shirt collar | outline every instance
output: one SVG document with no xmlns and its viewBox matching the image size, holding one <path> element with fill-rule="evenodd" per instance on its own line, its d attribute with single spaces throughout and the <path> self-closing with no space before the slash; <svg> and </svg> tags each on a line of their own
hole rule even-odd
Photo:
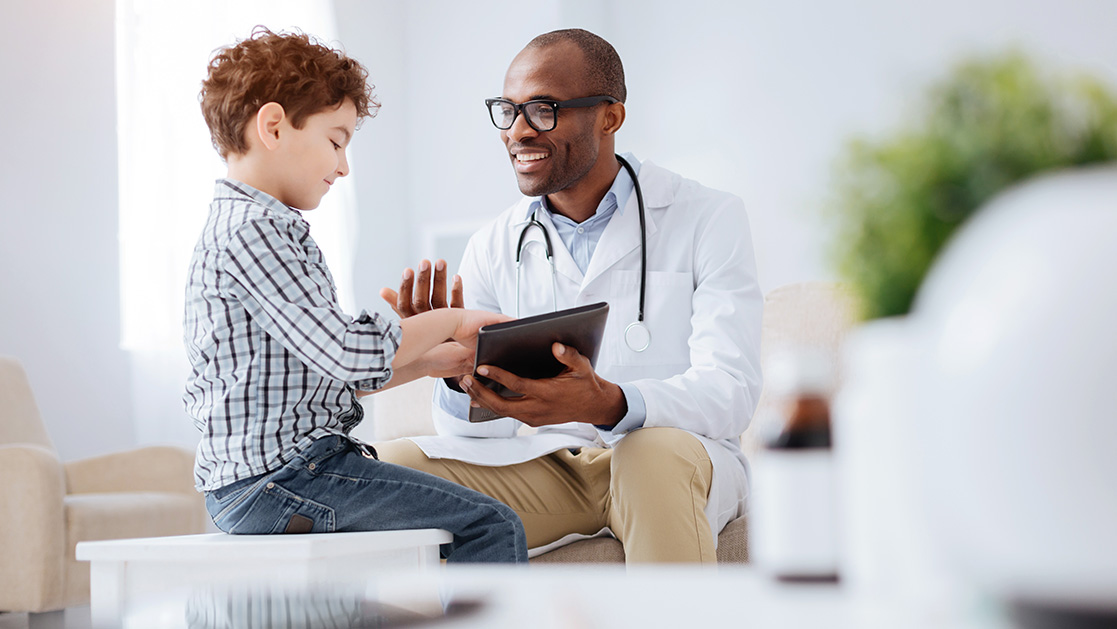
<svg viewBox="0 0 1117 629">
<path fill-rule="evenodd" d="M 221 178 L 216 181 L 215 192 L 215 198 L 223 196 L 234 195 L 246 197 L 280 215 L 299 222 L 306 222 L 301 212 L 284 204 L 274 197 L 247 184 L 230 178 Z"/>
<path fill-rule="evenodd" d="M 609 200 L 615 200 L 618 213 L 623 214 L 626 205 L 634 190 L 635 185 L 626 168 L 622 165 L 611 186 L 595 211 L 594 216 L 598 215 L 604 208 L 609 207 Z M 532 214 L 540 208 L 550 212 L 543 196 L 530 197 L 523 218 L 525 222 L 529 220 Z M 630 152 L 620 155 L 631 164 L 635 172 L 639 175 L 641 164 Z"/>
</svg>

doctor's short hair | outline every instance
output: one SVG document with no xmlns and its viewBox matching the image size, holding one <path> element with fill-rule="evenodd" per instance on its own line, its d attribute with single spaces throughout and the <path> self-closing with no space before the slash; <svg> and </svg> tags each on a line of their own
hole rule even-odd
<svg viewBox="0 0 1117 629">
<path fill-rule="evenodd" d="M 562 29 L 539 35 L 529 42 L 526 48 L 543 48 L 562 41 L 572 42 L 582 50 L 586 59 L 588 75 L 587 80 L 592 87 L 591 93 L 586 95 L 609 95 L 623 103 L 627 95 L 623 66 L 619 55 L 613 46 L 600 36 L 582 29 Z"/>
<path fill-rule="evenodd" d="M 372 93 L 367 71 L 359 62 L 303 33 L 275 33 L 262 26 L 256 26 L 248 38 L 218 50 L 211 60 L 199 96 L 202 111 L 214 146 L 223 159 L 230 154 L 245 154 L 248 149 L 245 132 L 262 106 L 272 101 L 281 105 L 294 128 L 301 129 L 309 116 L 339 106 L 347 97 L 355 105 L 359 121 L 375 115 L 379 105 Z"/>
</svg>

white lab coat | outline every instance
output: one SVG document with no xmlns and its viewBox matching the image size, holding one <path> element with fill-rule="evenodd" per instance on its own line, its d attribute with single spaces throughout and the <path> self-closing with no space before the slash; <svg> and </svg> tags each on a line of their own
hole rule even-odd
<svg viewBox="0 0 1117 629">
<path fill-rule="evenodd" d="M 558 309 L 608 300 L 610 311 L 596 370 L 605 380 L 637 386 L 646 404 L 645 427 L 668 426 L 689 430 L 704 444 L 713 464 L 713 481 L 706 511 L 714 537 L 726 523 L 743 514 L 748 490 L 747 464 L 738 439 L 749 423 L 761 391 L 760 356 L 762 293 L 758 284 L 750 228 L 742 200 L 732 195 L 710 189 L 645 161 L 638 172 L 646 207 L 648 265 L 645 318 L 652 340 L 645 352 L 633 352 L 624 342 L 624 329 L 637 318 L 640 268 L 640 228 L 636 193 L 608 222 L 584 276 L 562 243 L 546 211 L 537 213 L 554 243 Z M 510 418 L 475 424 L 465 422 L 465 394 L 451 393 L 441 382 L 435 396 L 434 419 L 439 435 L 412 439 L 430 458 L 448 458 L 483 465 L 500 466 L 524 462 L 564 448 L 612 446 L 624 436 L 574 422 L 541 429 L 535 434 L 516 435 L 522 423 Z M 467 307 L 516 315 L 516 245 L 529 216 L 530 198 L 524 198 L 470 238 L 461 266 Z M 520 293 L 520 317 L 553 311 L 551 271 L 539 229 L 531 229 L 525 246 Z M 455 404 L 437 403 L 458 396 Z"/>
</svg>

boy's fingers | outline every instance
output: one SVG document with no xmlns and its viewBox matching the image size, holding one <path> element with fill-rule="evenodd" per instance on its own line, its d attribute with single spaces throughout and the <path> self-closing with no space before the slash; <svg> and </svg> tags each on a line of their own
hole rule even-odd
<svg viewBox="0 0 1117 629">
<path fill-rule="evenodd" d="M 435 263 L 433 271 L 432 288 L 430 302 L 430 307 L 435 308 L 446 308 L 446 261 L 440 259 Z"/>
<path fill-rule="evenodd" d="M 450 306 L 454 308 L 464 308 L 464 295 L 462 279 L 460 275 L 455 275 L 454 278 L 451 291 L 451 301 Z"/>
<path fill-rule="evenodd" d="M 387 302 L 395 313 L 400 316 L 404 316 L 401 312 L 398 305 L 398 293 L 394 290 L 386 287 L 381 289 L 379 294 L 383 300 Z"/>
</svg>

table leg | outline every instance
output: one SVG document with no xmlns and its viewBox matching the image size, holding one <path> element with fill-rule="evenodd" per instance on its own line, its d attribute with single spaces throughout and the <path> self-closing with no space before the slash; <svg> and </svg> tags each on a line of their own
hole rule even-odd
<svg viewBox="0 0 1117 629">
<path fill-rule="evenodd" d="M 90 566 L 91 582 L 91 600 L 90 604 L 91 626 L 95 629 L 120 627 L 123 619 L 125 599 L 125 562 L 119 561 L 105 561 L 92 561 Z"/>
</svg>

